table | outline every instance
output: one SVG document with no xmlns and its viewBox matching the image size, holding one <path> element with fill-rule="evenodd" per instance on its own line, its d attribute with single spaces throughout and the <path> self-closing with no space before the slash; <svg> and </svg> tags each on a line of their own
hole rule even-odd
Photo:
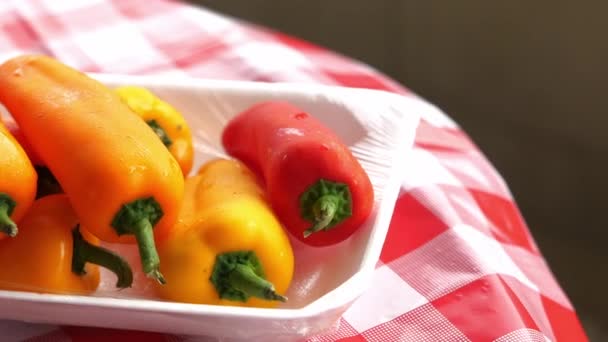
<svg viewBox="0 0 608 342">
<path fill-rule="evenodd" d="M 385 245 L 376 269 L 372 286 L 376 290 L 365 293 L 341 318 L 337 330 L 307 339 L 311 341 L 587 341 L 572 305 L 551 273 L 502 177 L 468 136 L 447 114 L 437 110 L 436 114 L 423 117 L 415 141 L 413 166 L 406 171 Z M 213 79 L 313 83 L 384 90 L 424 100 L 383 74 L 360 62 L 299 39 L 183 3 L 158 0 L 143 1 L 127 0 L 18 0 L 0 2 L 0 60 L 25 52 L 49 54 L 83 71 L 94 72 L 188 76 Z M 199 341 L 193 337 L 82 327 L 58 327 L 4 321 L 0 323 L 0 334 L 4 341 L 163 341 Z"/>
</svg>

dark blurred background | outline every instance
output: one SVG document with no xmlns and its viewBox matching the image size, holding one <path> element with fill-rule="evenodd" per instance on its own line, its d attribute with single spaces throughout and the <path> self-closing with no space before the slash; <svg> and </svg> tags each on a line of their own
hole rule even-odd
<svg viewBox="0 0 608 342">
<path fill-rule="evenodd" d="M 261 0 L 194 0 L 193 2 L 223 13 L 280 30 L 365 62 L 390 76 L 443 109 L 465 129 L 507 181 L 534 236 L 555 274 L 575 306 L 591 339 L 608 341 L 607 286 L 608 237 L 605 194 L 608 189 L 608 143 L 605 132 L 608 122 L 605 108 L 608 70 L 608 1 L 521 0 L 507 1 L 465 0 L 451 1 L 415 0 L 295 0 L 283 1 Z"/>
</svg>

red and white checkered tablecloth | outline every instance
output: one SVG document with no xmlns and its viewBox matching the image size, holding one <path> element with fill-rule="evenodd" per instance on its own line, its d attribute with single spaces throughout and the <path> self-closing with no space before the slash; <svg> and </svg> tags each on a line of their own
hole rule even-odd
<svg viewBox="0 0 608 342">
<path fill-rule="evenodd" d="M 574 342 L 588 340 L 572 306 L 552 274 L 535 243 L 503 179 L 467 135 L 446 114 L 424 117 L 415 141 L 415 159 L 405 174 L 388 235 L 374 276 L 373 289 L 360 297 L 341 319 L 338 330 L 314 337 L 308 341 L 559 341 Z M 0 0 L 0 61 L 24 51 L 48 54 L 84 71 L 137 74 L 173 74 L 216 79 L 304 82 L 382 89 L 414 97 L 408 90 L 368 66 L 298 39 L 178 2 L 123 0 Z M 120 331 L 83 327 L 59 327 L 0 321 L 1 341 L 194 341 L 198 339 L 150 333 Z"/>
</svg>

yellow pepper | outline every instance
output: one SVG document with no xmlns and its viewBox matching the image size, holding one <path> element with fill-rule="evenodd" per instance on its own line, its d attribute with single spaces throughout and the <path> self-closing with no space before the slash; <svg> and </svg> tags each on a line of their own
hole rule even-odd
<svg viewBox="0 0 608 342">
<path fill-rule="evenodd" d="M 154 285 L 158 294 L 161 298 L 173 301 L 203 304 L 260 307 L 273 307 L 280 301 L 286 301 L 283 295 L 291 283 L 294 269 L 294 257 L 290 241 L 271 209 L 253 173 L 243 164 L 235 160 L 217 159 L 209 162 L 202 167 L 197 175 L 187 178 L 185 182 L 185 196 L 174 233 L 157 247 L 162 261 L 161 270 L 167 281 L 166 285 Z"/>
<path fill-rule="evenodd" d="M 186 121 L 180 112 L 168 103 L 160 99 L 147 89 L 136 86 L 123 86 L 115 89 L 115 91 L 126 105 L 144 120 L 155 132 L 177 161 L 184 175 L 188 175 L 193 165 L 193 145 L 191 131 Z"/>
</svg>

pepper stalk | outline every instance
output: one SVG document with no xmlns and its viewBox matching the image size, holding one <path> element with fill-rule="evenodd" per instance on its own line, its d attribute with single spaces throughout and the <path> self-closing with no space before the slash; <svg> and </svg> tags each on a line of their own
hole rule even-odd
<svg viewBox="0 0 608 342">
<path fill-rule="evenodd" d="M 322 231 L 328 231 L 341 222 L 352 215 L 352 201 L 349 189 L 346 184 L 321 179 L 312 185 L 301 195 L 300 202 L 301 216 L 308 221 L 312 222 L 312 226 L 302 233 L 305 238 L 315 233 Z"/>
<path fill-rule="evenodd" d="M 73 243 L 72 266 L 72 272 L 78 275 L 82 275 L 86 274 L 85 266 L 87 262 L 102 266 L 113 272 L 117 277 L 116 287 L 121 288 L 130 287 L 133 281 L 132 271 L 128 263 L 118 255 L 107 249 L 92 244 L 85 240 L 80 231 L 80 227 L 78 224 L 72 231 Z"/>
<path fill-rule="evenodd" d="M 246 302 L 251 297 L 256 297 L 261 299 L 287 302 L 287 297 L 277 294 L 273 284 L 266 280 L 262 266 L 254 251 L 237 251 L 235 252 L 228 252 L 218 255 L 210 279 L 217 291 L 220 298 L 236 301 Z"/>
<path fill-rule="evenodd" d="M 0 193 L 0 231 L 6 234 L 11 237 L 15 237 L 18 233 L 18 228 L 15 222 L 12 221 L 10 217 L 16 205 L 16 203 L 9 195 L 4 193 Z"/>
<path fill-rule="evenodd" d="M 155 225 L 163 217 L 163 212 L 159 204 L 152 196 L 148 198 L 140 199 L 124 205 L 116 215 L 111 223 L 118 235 L 134 235 L 137 242 L 143 271 L 147 276 L 156 280 L 162 284 L 166 283 L 164 278 L 159 269 L 160 265 L 160 261 L 155 244 L 153 230 Z"/>
</svg>

